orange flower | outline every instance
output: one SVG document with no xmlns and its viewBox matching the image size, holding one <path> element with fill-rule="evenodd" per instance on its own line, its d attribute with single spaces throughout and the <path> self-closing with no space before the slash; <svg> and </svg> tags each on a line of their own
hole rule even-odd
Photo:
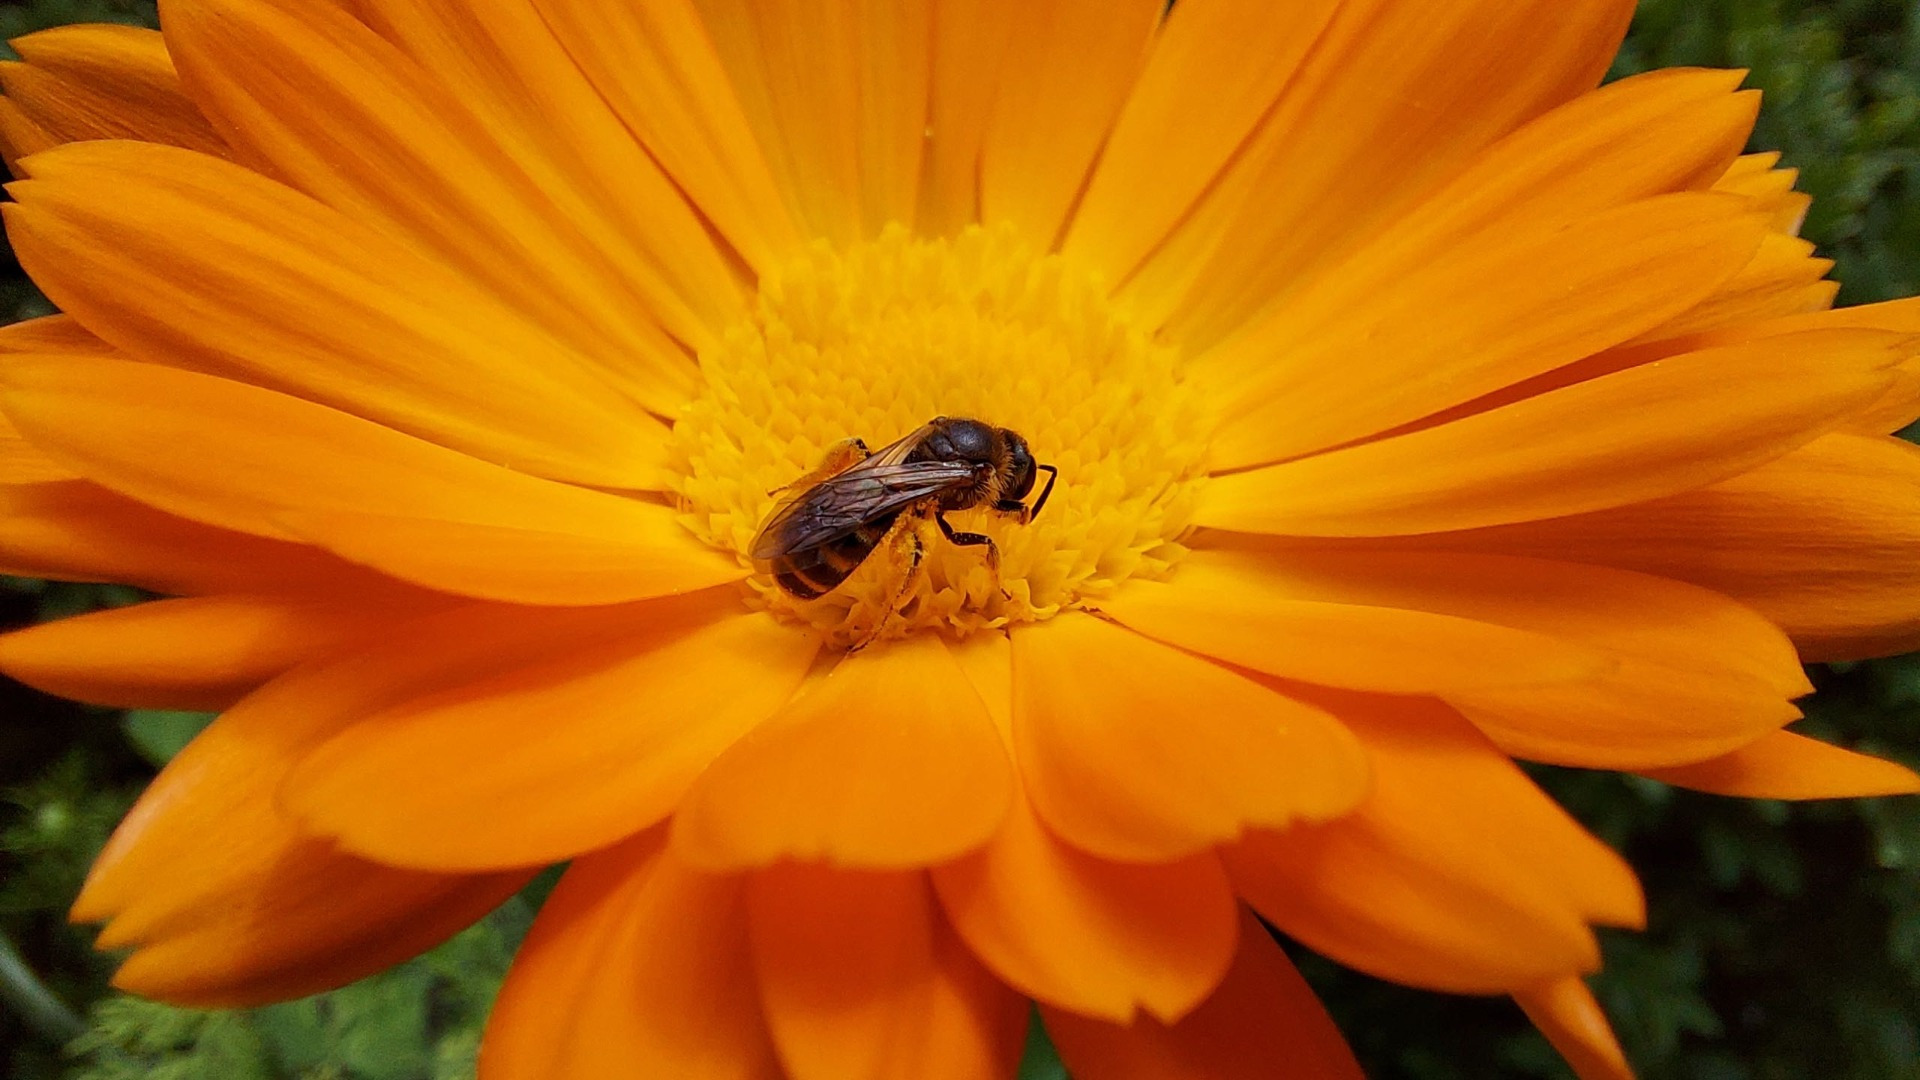
<svg viewBox="0 0 1920 1080">
<path fill-rule="evenodd" d="M 1740 156 L 1757 104 L 1732 72 L 1664 71 L 1595 90 L 1631 13 L 1627 0 L 1308 0 L 1125 0 L 658 0 L 610 7 L 576 0 L 163 0 L 165 36 L 100 26 L 29 36 L 1 75 L 0 127 L 18 176 L 5 222 L 23 265 L 66 313 L 3 332 L 0 561 L 8 572 L 129 583 L 173 596 L 0 639 L 0 667 L 37 686 L 105 704 L 227 709 L 158 779 L 107 847 L 73 913 L 131 953 L 118 984 L 168 1001 L 234 1005 L 302 994 L 361 976 L 432 946 L 557 861 L 572 860 L 508 978 L 482 1053 L 487 1080 L 623 1075 L 812 1079 L 1010 1076 L 1033 1000 L 1077 1078 L 1357 1076 L 1346 1047 L 1254 913 L 1313 949 L 1375 975 L 1445 991 L 1513 994 L 1586 1078 L 1627 1072 L 1581 977 L 1599 964 L 1590 924 L 1638 925 L 1643 903 L 1631 870 L 1534 787 L 1512 758 L 1634 771 L 1710 791 L 1788 798 L 1917 790 L 1914 773 L 1783 731 L 1807 686 L 1798 664 L 1920 645 L 1920 451 L 1884 435 L 1920 415 L 1920 302 L 1832 311 L 1828 264 L 1792 235 L 1805 202 L 1770 156 Z M 961 509 L 952 522 L 993 538 L 999 561 L 930 533 L 917 575 L 888 544 L 823 599 L 801 601 L 745 555 L 778 494 L 850 436 L 880 446 L 943 414 L 1020 432 L 1060 481 L 1039 517 Z"/>
</svg>

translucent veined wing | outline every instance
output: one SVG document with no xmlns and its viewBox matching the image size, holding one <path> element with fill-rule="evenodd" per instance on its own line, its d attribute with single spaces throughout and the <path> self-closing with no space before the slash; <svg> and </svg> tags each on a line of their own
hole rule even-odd
<svg viewBox="0 0 1920 1080">
<path fill-rule="evenodd" d="M 900 463 L 933 432 L 938 421 L 924 424 L 891 443 L 882 447 L 860 464 L 872 466 L 892 465 Z"/>
<path fill-rule="evenodd" d="M 850 534 L 863 525 L 927 497 L 972 483 L 978 466 L 967 462 L 914 462 L 882 460 L 901 443 L 896 443 L 838 474 L 809 487 L 776 508 L 754 540 L 749 553 L 753 559 L 768 560 L 820 546 Z"/>
</svg>

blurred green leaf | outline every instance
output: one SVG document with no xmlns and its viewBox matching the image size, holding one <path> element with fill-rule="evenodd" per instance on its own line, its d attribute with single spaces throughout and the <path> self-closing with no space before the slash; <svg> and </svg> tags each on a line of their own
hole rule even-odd
<svg viewBox="0 0 1920 1080">
<path fill-rule="evenodd" d="M 1018 1073 L 1018 1080 L 1067 1080 L 1067 1073 L 1047 1035 L 1037 1009 L 1031 1015 L 1026 1046 Z"/>
<path fill-rule="evenodd" d="M 122 723 L 128 738 L 138 751 L 157 767 L 165 765 L 213 720 L 213 714 L 163 710 L 131 710 L 125 714 Z"/>
</svg>

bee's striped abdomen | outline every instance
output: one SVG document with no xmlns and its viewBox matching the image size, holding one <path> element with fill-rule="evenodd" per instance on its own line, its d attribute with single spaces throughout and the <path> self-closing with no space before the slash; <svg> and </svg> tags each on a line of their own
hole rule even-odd
<svg viewBox="0 0 1920 1080">
<path fill-rule="evenodd" d="M 898 515 L 889 514 L 862 524 L 846 535 L 819 546 L 776 559 L 774 563 L 774 576 L 780 586 L 799 599 L 810 600 L 833 590 L 867 559 L 889 532 Z"/>
</svg>

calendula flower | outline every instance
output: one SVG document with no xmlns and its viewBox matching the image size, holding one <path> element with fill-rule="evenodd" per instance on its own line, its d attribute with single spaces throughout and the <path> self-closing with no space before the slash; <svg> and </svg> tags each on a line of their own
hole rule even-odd
<svg viewBox="0 0 1920 1080">
<path fill-rule="evenodd" d="M 1632 872 L 1529 782 L 1514 758 L 1640 773 L 1709 791 L 1788 798 L 1916 790 L 1907 769 L 1788 733 L 1807 660 L 1870 656 L 1920 645 L 1920 451 L 1887 435 L 1920 415 L 1920 303 L 1833 310 L 1827 263 L 1793 235 L 1805 202 L 1771 156 L 1741 156 L 1758 104 L 1735 72 L 1667 70 L 1596 89 L 1632 13 L 1627 0 L 1180 0 L 930 0 L 924 4 L 792 0 L 162 0 L 163 34 L 88 26 L 21 39 L 0 119 L 17 176 L 5 222 L 22 264 L 65 313 L 4 331 L 1 553 L 7 572 L 130 583 L 169 596 L 0 639 L 0 667 L 37 686 L 102 704 L 226 710 L 156 781 L 105 850 L 73 912 L 130 953 L 118 985 L 169 1001 L 223 1006 L 294 997 L 374 972 L 447 938 L 554 862 L 571 861 L 508 976 L 482 1050 L 482 1077 L 1009 1077 L 1034 1003 L 1076 1078 L 1358 1075 L 1341 1039 L 1260 920 L 1352 967 L 1423 988 L 1514 995 L 1585 1078 L 1627 1073 L 1582 977 L 1599 965 L 1592 924 L 1638 926 L 1643 902 Z M 941 416 L 1018 434 L 1058 486 L 969 486 L 947 522 L 994 544 L 948 542 L 923 503 L 890 503 L 833 556 L 846 581 L 809 598 L 778 570 L 825 540 L 752 557 L 771 513 L 841 467 Z"/>
</svg>

